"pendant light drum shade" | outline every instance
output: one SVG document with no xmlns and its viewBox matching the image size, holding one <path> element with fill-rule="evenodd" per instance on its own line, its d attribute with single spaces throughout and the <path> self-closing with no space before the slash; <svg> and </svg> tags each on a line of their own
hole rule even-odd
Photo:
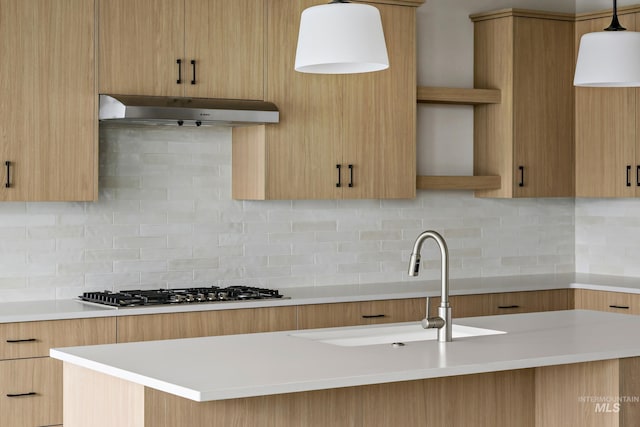
<svg viewBox="0 0 640 427">
<path fill-rule="evenodd" d="M 574 80 L 574 86 L 599 87 L 635 87 L 640 86 L 640 32 L 624 31 L 603 31 L 584 34 L 581 38 Z"/>
<path fill-rule="evenodd" d="M 370 72 L 383 70 L 389 67 L 386 45 L 379 10 L 373 6 L 362 4 L 335 2 L 323 5 L 314 6 L 304 10 L 301 16 L 297 49 L 295 61 L 295 70 L 304 73 L 331 74 L 345 74 Z"/>
</svg>

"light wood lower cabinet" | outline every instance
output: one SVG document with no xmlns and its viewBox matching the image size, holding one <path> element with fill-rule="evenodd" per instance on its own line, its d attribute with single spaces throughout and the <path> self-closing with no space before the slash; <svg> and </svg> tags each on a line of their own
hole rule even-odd
<svg viewBox="0 0 640 427">
<path fill-rule="evenodd" d="M 0 426 L 15 427 L 32 427 L 62 425 L 62 363 L 48 357 L 50 348 L 58 347 L 114 343 L 116 336 L 116 325 L 115 318 L 93 318 L 66 320 L 10 323 L 0 325 Z"/>
<path fill-rule="evenodd" d="M 296 329 L 296 307 L 267 307 L 265 308 L 224 310 L 182 313 L 159 314 L 132 316 L 122 316 L 117 319 L 117 342 L 127 342 L 183 338 L 265 332 Z"/>
<path fill-rule="evenodd" d="M 57 425 L 62 424 L 62 362 L 46 357 L 40 358 L 0 361 L 0 425 L 8 427 L 31 427 Z"/>
<path fill-rule="evenodd" d="M 508 314 L 562 310 L 569 309 L 568 293 L 567 289 L 555 290 L 514 292 L 453 296 L 449 298 L 452 309 L 453 318 Z M 436 315 L 440 298 L 432 298 L 431 303 L 432 314 Z"/>
<path fill-rule="evenodd" d="M 298 329 L 305 329 L 360 325 L 414 321 L 418 321 L 425 317 L 426 303 L 424 298 L 372 301 L 341 303 L 304 305 L 298 307 Z"/>
<path fill-rule="evenodd" d="M 633 294 L 617 292 L 611 292 L 580 289 L 574 289 L 575 309 L 583 309 L 629 314 L 640 315 L 640 294 Z"/>
</svg>

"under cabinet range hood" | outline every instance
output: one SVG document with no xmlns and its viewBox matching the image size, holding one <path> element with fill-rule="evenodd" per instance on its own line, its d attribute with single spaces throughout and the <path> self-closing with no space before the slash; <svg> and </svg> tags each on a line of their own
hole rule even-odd
<svg viewBox="0 0 640 427">
<path fill-rule="evenodd" d="M 228 126 L 243 126 L 270 123 L 279 123 L 279 113 L 277 108 L 273 103 L 262 101 L 197 98 L 146 96 L 130 95 L 110 95 L 100 94 L 99 99 L 99 120 L 104 121 L 110 120 L 123 122 L 153 124 L 166 124 L 184 126 L 219 125 Z"/>
</svg>

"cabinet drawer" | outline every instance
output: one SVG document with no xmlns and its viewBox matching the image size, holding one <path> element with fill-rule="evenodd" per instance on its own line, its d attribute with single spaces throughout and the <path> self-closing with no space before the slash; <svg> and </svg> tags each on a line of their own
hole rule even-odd
<svg viewBox="0 0 640 427">
<path fill-rule="evenodd" d="M 530 291 L 471 295 L 462 295 L 449 297 L 453 318 L 522 313 L 561 310 L 569 309 L 567 289 L 560 290 Z M 432 298 L 431 303 L 432 315 L 437 315 L 437 308 L 440 298 Z"/>
<path fill-rule="evenodd" d="M 91 319 L 82 319 L 32 322 L 23 322 L 0 324 L 0 360 L 48 356 L 50 348 L 111 343 L 115 342 L 116 334 L 116 325 L 115 318 L 93 318 Z"/>
<path fill-rule="evenodd" d="M 298 306 L 298 329 L 306 329 L 386 323 L 413 321 L 418 321 L 424 318 L 426 310 L 424 298 L 414 298 L 410 299 L 388 300 L 345 303 L 319 304 Z"/>
<path fill-rule="evenodd" d="M 294 330 L 296 326 L 296 307 L 269 307 L 266 308 L 222 310 L 214 311 L 128 316 L 122 316 L 117 319 L 117 342 L 129 342 L 153 340 L 172 339 L 235 334 L 265 332 L 288 330 Z"/>
<path fill-rule="evenodd" d="M 640 314 L 640 294 L 635 294 L 579 289 L 575 289 L 575 309 L 582 309 L 631 314 Z"/>
<path fill-rule="evenodd" d="M 10 427 L 28 427 L 60 425 L 63 420 L 62 411 L 62 362 L 47 357 L 43 358 L 0 361 L 0 425 Z"/>
</svg>

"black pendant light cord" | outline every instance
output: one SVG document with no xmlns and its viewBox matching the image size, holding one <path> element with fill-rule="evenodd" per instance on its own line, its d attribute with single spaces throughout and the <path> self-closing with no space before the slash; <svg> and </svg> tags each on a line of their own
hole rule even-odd
<svg viewBox="0 0 640 427">
<path fill-rule="evenodd" d="M 620 25 L 617 14 L 617 0 L 613 0 L 613 15 L 612 20 L 610 26 L 604 29 L 604 31 L 625 31 L 626 29 Z"/>
</svg>

